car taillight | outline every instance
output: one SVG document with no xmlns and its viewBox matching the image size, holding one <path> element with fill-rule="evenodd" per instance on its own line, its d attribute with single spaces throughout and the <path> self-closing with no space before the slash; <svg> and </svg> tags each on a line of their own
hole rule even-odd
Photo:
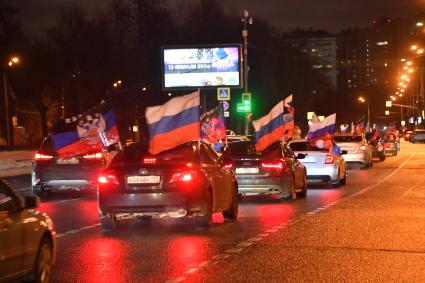
<svg viewBox="0 0 425 283">
<path fill-rule="evenodd" d="M 156 162 L 156 158 L 144 158 L 143 161 L 144 164 L 155 164 Z"/>
<path fill-rule="evenodd" d="M 97 152 L 99 153 L 88 154 L 83 156 L 84 159 L 92 160 L 97 159 L 102 159 L 103 157 L 103 153 L 101 152 Z"/>
<path fill-rule="evenodd" d="M 111 174 L 101 174 L 98 176 L 98 180 L 97 180 L 99 184 L 119 184 L 118 180 L 115 175 Z"/>
<path fill-rule="evenodd" d="M 171 177 L 169 183 L 176 183 L 180 182 L 184 183 L 188 183 L 192 182 L 195 178 L 197 173 L 195 172 L 197 171 L 184 171 L 182 172 L 175 172 Z"/>
<path fill-rule="evenodd" d="M 261 165 L 263 169 L 269 169 L 274 170 L 272 169 L 278 170 L 282 170 L 285 166 L 285 164 L 281 161 L 277 161 L 273 162 L 262 162 Z"/>
<path fill-rule="evenodd" d="M 223 168 L 227 170 L 231 170 L 233 167 L 233 163 L 225 163 L 223 166 Z"/>
<path fill-rule="evenodd" d="M 53 156 L 51 155 L 43 154 L 36 152 L 34 156 L 34 160 L 38 160 L 36 161 L 43 160 L 49 160 L 53 159 Z"/>
<path fill-rule="evenodd" d="M 333 156 L 329 154 L 327 154 L 325 160 L 325 164 L 333 164 L 335 160 L 334 156 Z"/>
</svg>

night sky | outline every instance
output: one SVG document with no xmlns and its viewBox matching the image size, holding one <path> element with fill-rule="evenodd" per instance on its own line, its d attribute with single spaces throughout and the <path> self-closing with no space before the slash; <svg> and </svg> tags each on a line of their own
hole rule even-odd
<svg viewBox="0 0 425 283">
<path fill-rule="evenodd" d="M 425 10 L 425 0 L 225 0 L 226 6 L 240 12 L 241 16 L 244 8 L 248 9 L 254 17 L 260 17 L 286 30 L 297 28 L 307 28 L 324 29 L 333 32 L 337 32 L 344 28 L 357 26 L 362 27 L 369 26 L 373 18 L 380 17 L 384 15 L 395 18 L 416 18 L 419 9 Z M 80 3 L 89 10 L 95 10 L 107 6 L 108 0 L 20 0 L 15 2 L 21 11 L 20 18 L 24 25 L 25 30 L 31 33 L 39 33 L 42 29 L 52 25 L 59 13 L 61 7 L 67 3 L 76 2 Z M 178 1 L 184 2 L 181 0 L 161 0 L 174 5 L 178 5 Z M 194 2 L 198 0 L 188 0 L 188 2 Z"/>
</svg>

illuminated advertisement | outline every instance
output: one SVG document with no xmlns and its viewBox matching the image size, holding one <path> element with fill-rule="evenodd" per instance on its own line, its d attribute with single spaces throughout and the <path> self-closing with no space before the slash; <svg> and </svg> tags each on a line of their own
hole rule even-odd
<svg viewBox="0 0 425 283">
<path fill-rule="evenodd" d="M 225 45 L 227 46 L 204 47 L 174 48 L 164 47 L 162 55 L 163 63 L 163 88 L 196 88 L 225 86 L 236 87 L 240 87 L 241 83 L 240 62 L 240 45 Z"/>
</svg>

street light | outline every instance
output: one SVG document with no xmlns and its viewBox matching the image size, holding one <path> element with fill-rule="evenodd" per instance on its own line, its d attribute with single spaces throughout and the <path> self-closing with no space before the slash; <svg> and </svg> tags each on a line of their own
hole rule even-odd
<svg viewBox="0 0 425 283">
<path fill-rule="evenodd" d="M 11 139 L 10 122 L 9 111 L 8 94 L 8 90 L 6 73 L 6 69 L 4 69 L 3 72 L 3 76 L 4 96 L 5 111 L 6 131 L 6 139 L 7 145 L 11 145 Z M 12 57 L 11 57 L 7 64 L 9 67 L 13 67 L 13 66 L 18 64 L 20 61 L 19 57 L 14 56 Z"/>
<path fill-rule="evenodd" d="M 369 99 L 365 99 L 364 97 L 360 96 L 359 98 L 358 96 L 358 100 L 360 103 L 364 103 L 367 102 L 367 121 L 369 127 L 370 124 L 370 108 Z"/>
</svg>

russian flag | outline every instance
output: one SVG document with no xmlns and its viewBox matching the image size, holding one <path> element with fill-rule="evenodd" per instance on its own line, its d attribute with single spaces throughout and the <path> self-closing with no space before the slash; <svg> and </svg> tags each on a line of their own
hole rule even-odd
<svg viewBox="0 0 425 283">
<path fill-rule="evenodd" d="M 161 106 L 147 107 L 145 115 L 147 123 L 149 136 L 149 152 L 152 154 L 157 154 L 163 151 L 173 148 L 190 141 L 196 140 L 200 138 L 200 95 L 199 90 L 195 92 L 187 95 L 173 98 Z"/>
<path fill-rule="evenodd" d="M 328 139 L 330 138 L 334 135 L 335 129 L 336 113 L 333 114 L 328 116 L 322 121 L 318 121 L 318 118 L 314 121 L 310 121 L 309 126 L 309 131 L 307 135 L 307 140 Z"/>
<path fill-rule="evenodd" d="M 252 122 L 255 130 L 256 146 L 256 151 L 262 151 L 275 142 L 281 140 L 282 138 L 290 136 L 289 132 L 292 132 L 294 126 L 293 111 L 292 107 L 288 109 L 290 113 L 285 113 L 285 108 L 291 105 L 292 99 L 292 95 L 285 99 L 281 101 L 276 105 L 272 109 L 268 114 L 259 119 Z"/>
</svg>

